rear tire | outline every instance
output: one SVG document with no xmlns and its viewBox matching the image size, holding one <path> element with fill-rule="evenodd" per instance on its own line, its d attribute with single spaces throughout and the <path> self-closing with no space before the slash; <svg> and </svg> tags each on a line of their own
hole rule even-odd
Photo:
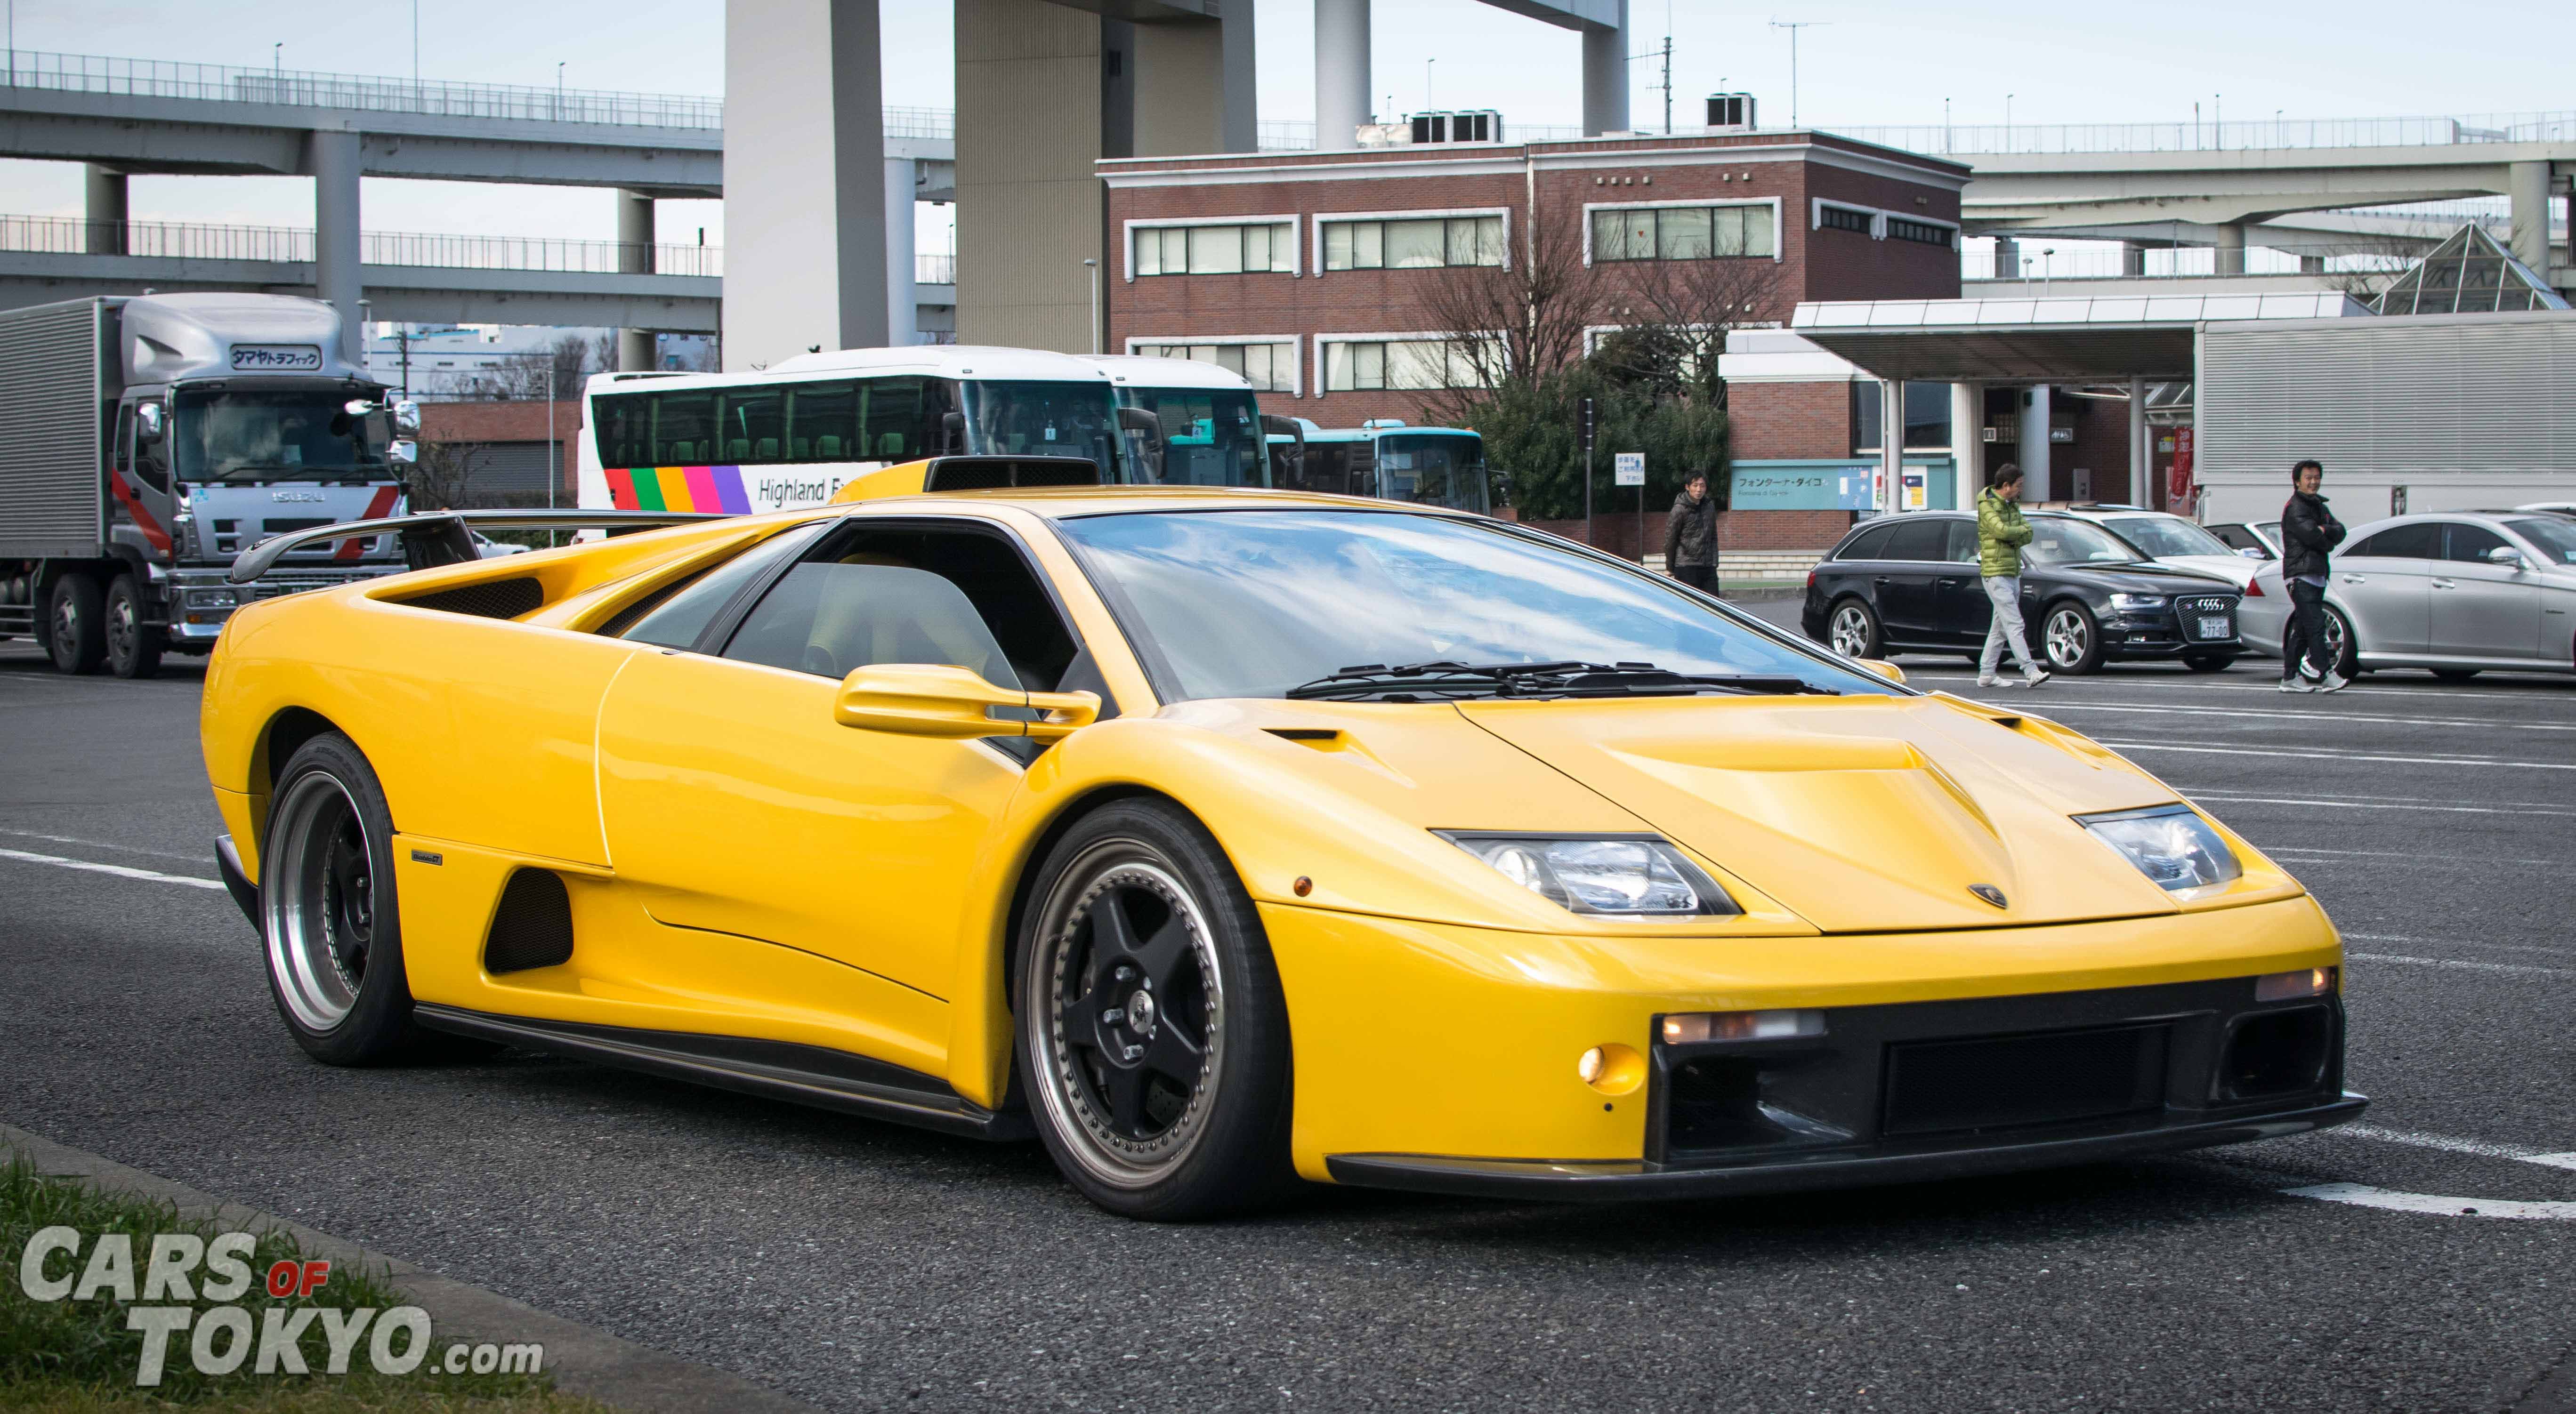
<svg viewBox="0 0 2576 1414">
<path fill-rule="evenodd" d="M 95 673 L 106 658 L 103 597 L 95 577 L 82 573 L 69 573 L 58 579 L 47 599 L 45 641 L 55 668 L 66 675 Z"/>
<path fill-rule="evenodd" d="M 1169 802 L 1133 798 L 1109 804 L 1074 824 L 1042 864 L 1018 944 L 1014 988 L 1020 1074 L 1030 1087 L 1029 1109 L 1048 1152 L 1067 1180 L 1095 1204 L 1119 1215 L 1157 1221 L 1187 1221 L 1256 1209 L 1276 1202 L 1297 1186 L 1289 1155 L 1291 1061 L 1285 1002 L 1260 919 L 1224 851 L 1195 819 Z"/>
<path fill-rule="evenodd" d="M 2237 654 L 2227 653 L 2195 653 L 2184 655 L 2182 660 L 2187 669 L 2194 673 L 2215 673 L 2224 671 L 2236 661 Z"/>
<path fill-rule="evenodd" d="M 2098 621 L 2081 602 L 2067 600 L 2052 606 L 2043 620 L 2041 652 L 2052 672 L 2073 676 L 2087 675 L 2098 670 L 2105 658 Z"/>
<path fill-rule="evenodd" d="M 1884 656 L 1886 647 L 1881 621 L 1870 605 L 1858 596 L 1848 596 L 1833 604 L 1828 616 L 1827 645 L 1844 656 L 1857 659 L 1877 659 Z"/>
<path fill-rule="evenodd" d="M 148 679 L 158 674 L 165 643 L 162 629 L 149 625 L 144 598 L 131 574 L 117 577 L 106 596 L 104 615 L 107 667 L 115 676 L 128 679 Z"/>
<path fill-rule="evenodd" d="M 424 1052 L 425 1035 L 416 1025 L 403 961 L 390 814 L 382 789 L 366 758 L 348 738 L 335 732 L 315 736 L 295 752 L 280 775 L 263 839 L 259 886 L 267 973 L 274 1004 L 299 1045 L 318 1061 L 345 1066 L 382 1064 Z"/>
</svg>

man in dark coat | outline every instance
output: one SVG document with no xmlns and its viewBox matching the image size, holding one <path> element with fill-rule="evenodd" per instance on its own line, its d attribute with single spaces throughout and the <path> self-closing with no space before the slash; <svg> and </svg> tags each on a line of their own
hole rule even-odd
<svg viewBox="0 0 2576 1414">
<path fill-rule="evenodd" d="M 1674 578 L 1712 595 L 1718 594 L 1716 528 L 1717 507 L 1709 492 L 1707 475 L 1693 471 L 1686 481 L 1684 493 L 1673 502 L 1668 515 L 1665 555 L 1668 571 Z"/>
<path fill-rule="evenodd" d="M 2282 578 L 2294 608 L 2283 648 L 2282 692 L 2337 691 L 2348 685 L 2327 640 L 2327 613 L 2324 606 L 2329 570 L 2329 552 L 2345 540 L 2346 528 L 2335 519 L 2320 492 L 2323 472 L 2321 462 L 2307 458 L 2294 466 L 2294 493 L 2284 507 L 2281 532 L 2283 541 Z"/>
</svg>

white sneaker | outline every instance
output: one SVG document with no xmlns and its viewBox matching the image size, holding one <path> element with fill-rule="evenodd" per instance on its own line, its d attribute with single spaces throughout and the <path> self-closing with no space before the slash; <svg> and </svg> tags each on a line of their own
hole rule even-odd
<svg viewBox="0 0 2576 1414">
<path fill-rule="evenodd" d="M 2283 693 L 2302 694 L 2315 692 L 2318 688 L 2302 677 L 2294 675 L 2280 679 L 2279 691 Z"/>
<path fill-rule="evenodd" d="M 2349 685 L 2349 680 L 2333 669 L 2329 669 L 2325 677 L 2315 690 L 2327 693 L 2338 692 Z"/>
<path fill-rule="evenodd" d="M 2051 674 L 2034 666 L 2027 666 L 2020 686 L 2035 688 L 2050 681 Z"/>
<path fill-rule="evenodd" d="M 1977 686 L 1984 688 L 1992 688 L 1999 685 L 1999 680 L 1996 674 L 1989 672 L 1984 672 L 1977 678 Z"/>
</svg>

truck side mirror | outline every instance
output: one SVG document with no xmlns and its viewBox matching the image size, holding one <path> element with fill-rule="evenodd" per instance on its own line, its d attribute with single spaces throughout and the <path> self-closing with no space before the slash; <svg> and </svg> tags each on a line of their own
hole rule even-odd
<svg viewBox="0 0 2576 1414">
<path fill-rule="evenodd" d="M 415 465 L 418 458 L 417 444 L 412 440 L 400 439 L 388 443 L 386 453 L 389 462 L 398 465 Z"/>
<path fill-rule="evenodd" d="M 396 432 L 408 436 L 419 432 L 422 424 L 420 406 L 416 401 L 405 399 L 392 404 L 392 419 Z"/>
<path fill-rule="evenodd" d="M 160 440 L 164 432 L 164 409 L 161 403 L 148 401 L 136 404 L 135 414 L 138 439 L 147 442 Z"/>
</svg>

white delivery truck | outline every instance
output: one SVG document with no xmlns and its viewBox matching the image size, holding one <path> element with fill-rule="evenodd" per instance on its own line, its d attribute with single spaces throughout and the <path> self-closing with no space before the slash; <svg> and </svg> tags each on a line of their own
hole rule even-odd
<svg viewBox="0 0 2576 1414">
<path fill-rule="evenodd" d="M 286 557 L 256 585 L 234 586 L 225 576 L 235 557 L 268 536 L 402 514 L 418 414 L 344 359 L 340 316 L 328 305 L 306 298 L 255 294 L 197 293 L 84 299 L 0 312 L 0 636 L 38 639 L 61 672 L 150 676 L 166 651 L 205 654 L 240 601 L 398 571 L 406 565 L 393 535 L 316 544 Z"/>
</svg>

